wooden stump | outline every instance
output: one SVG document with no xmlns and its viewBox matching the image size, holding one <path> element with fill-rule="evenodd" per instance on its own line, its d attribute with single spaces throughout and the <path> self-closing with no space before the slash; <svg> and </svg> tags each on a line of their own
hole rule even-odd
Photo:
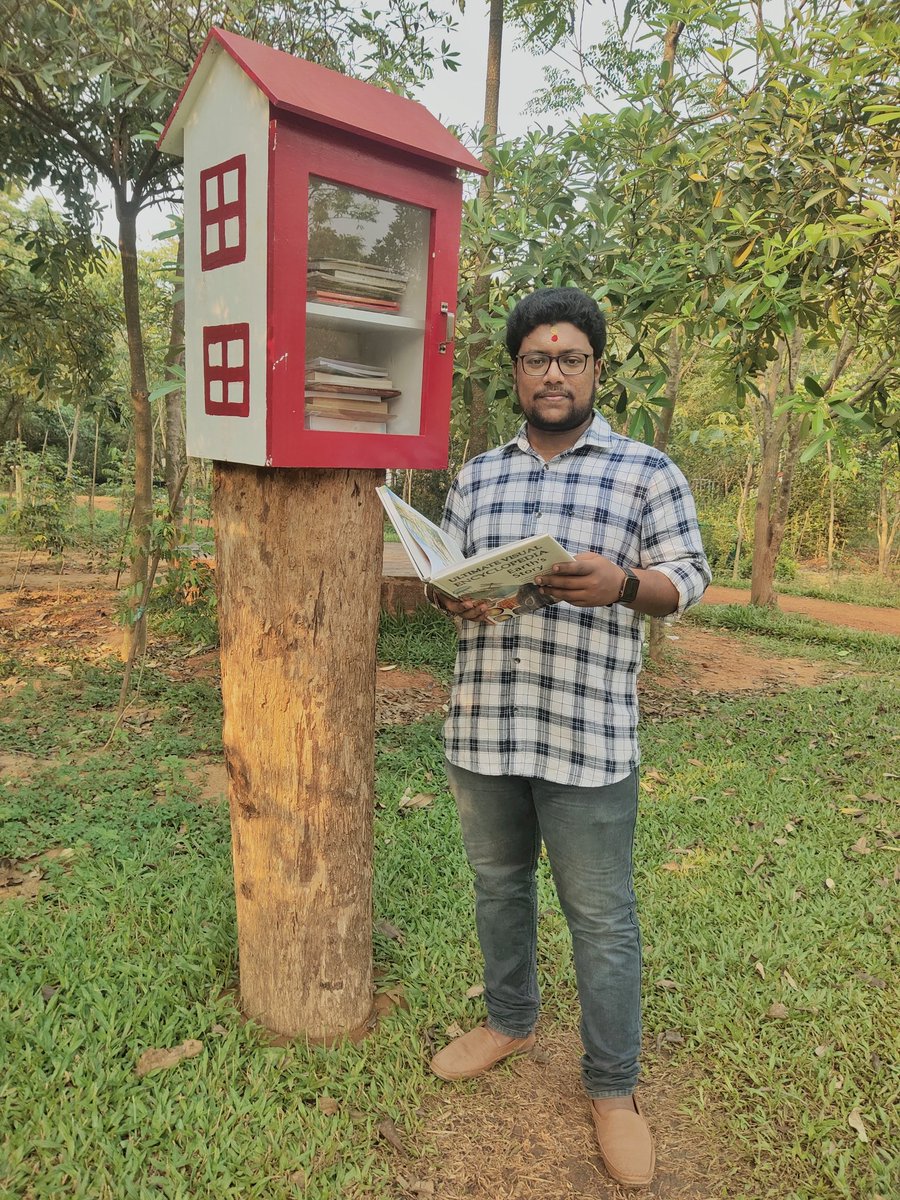
<svg viewBox="0 0 900 1200">
<path fill-rule="evenodd" d="M 216 464 L 214 492 L 225 749 L 228 777 L 237 908 L 241 1003 L 245 1014 L 276 1033 L 328 1039 L 362 1025 L 372 1005 L 372 824 L 374 800 L 374 686 L 383 540 L 383 511 L 374 490 L 384 472 L 369 470 L 274 470 L 234 464 Z"/>
</svg>

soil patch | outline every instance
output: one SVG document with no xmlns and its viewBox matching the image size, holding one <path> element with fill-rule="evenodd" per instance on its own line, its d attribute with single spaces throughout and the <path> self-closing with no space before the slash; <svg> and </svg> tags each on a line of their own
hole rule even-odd
<svg viewBox="0 0 900 1200">
<path fill-rule="evenodd" d="M 426 1139 L 436 1147 L 437 1164 L 428 1175 L 440 1200 L 564 1200 L 623 1200 L 638 1193 L 617 1186 L 605 1172 L 596 1144 L 589 1107 L 581 1086 L 578 1066 L 582 1049 L 575 1031 L 539 1035 L 536 1051 L 499 1067 L 471 1085 L 447 1085 L 425 1106 Z M 710 1195 L 725 1194 L 726 1168 L 720 1156 L 717 1113 L 706 1109 L 702 1121 L 685 1111 L 685 1101 L 693 1092 L 690 1070 L 675 1061 L 648 1052 L 638 1094 L 657 1143 L 657 1172 L 652 1185 L 638 1194 L 677 1200 L 707 1200 Z"/>
<path fill-rule="evenodd" d="M 900 636 L 900 609 L 896 609 L 859 605 L 808 597 L 778 595 L 778 608 L 783 611 L 800 613 L 829 624 L 847 627 L 867 632 L 877 632 Z M 746 605 L 750 600 L 750 591 L 746 590 L 710 586 L 704 595 L 702 603 Z"/>
</svg>

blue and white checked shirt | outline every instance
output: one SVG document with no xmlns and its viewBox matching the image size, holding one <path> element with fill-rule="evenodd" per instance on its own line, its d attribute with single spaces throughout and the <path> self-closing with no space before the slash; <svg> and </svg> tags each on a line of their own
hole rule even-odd
<svg viewBox="0 0 900 1200">
<path fill-rule="evenodd" d="M 444 728 L 446 756 L 459 767 L 482 774 L 534 777 L 576 786 L 602 786 L 624 778 L 639 761 L 637 679 L 641 664 L 642 616 L 621 605 L 585 609 L 564 602 L 491 626 L 462 621 L 449 717 Z M 532 450 L 523 425 L 515 439 L 472 460 L 463 468 L 448 494 L 443 523 L 469 556 L 538 533 L 549 533 L 572 553 L 597 552 L 622 565 L 660 570 L 679 592 L 678 614 L 700 599 L 711 578 L 701 541 L 693 499 L 683 474 L 662 452 L 616 433 L 596 412 L 592 423 L 573 447 L 546 463 Z"/>
</svg>

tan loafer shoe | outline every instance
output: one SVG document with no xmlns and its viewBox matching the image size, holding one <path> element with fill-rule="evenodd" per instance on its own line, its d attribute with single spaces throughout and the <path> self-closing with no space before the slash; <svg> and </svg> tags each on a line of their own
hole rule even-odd
<svg viewBox="0 0 900 1200">
<path fill-rule="evenodd" d="M 631 1187 L 647 1186 L 652 1180 L 655 1169 L 655 1149 L 651 1133 L 636 1098 L 632 1096 L 632 1110 L 614 1108 L 600 1111 L 595 1102 L 591 1102 L 592 1115 L 601 1157 L 610 1176 L 619 1183 Z"/>
<path fill-rule="evenodd" d="M 534 1046 L 536 1038 L 533 1033 L 524 1038 L 510 1038 L 482 1025 L 455 1039 L 435 1055 L 430 1064 L 431 1071 L 444 1081 L 456 1081 L 478 1077 L 503 1060 L 513 1055 L 526 1052 Z"/>
</svg>

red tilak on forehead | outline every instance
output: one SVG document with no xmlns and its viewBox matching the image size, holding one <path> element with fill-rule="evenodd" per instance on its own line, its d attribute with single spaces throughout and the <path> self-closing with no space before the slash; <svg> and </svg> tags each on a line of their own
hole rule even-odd
<svg viewBox="0 0 900 1200">
<path fill-rule="evenodd" d="M 555 326 L 551 328 L 551 334 L 550 338 L 551 342 L 556 342 L 559 340 L 557 330 Z"/>
</svg>

